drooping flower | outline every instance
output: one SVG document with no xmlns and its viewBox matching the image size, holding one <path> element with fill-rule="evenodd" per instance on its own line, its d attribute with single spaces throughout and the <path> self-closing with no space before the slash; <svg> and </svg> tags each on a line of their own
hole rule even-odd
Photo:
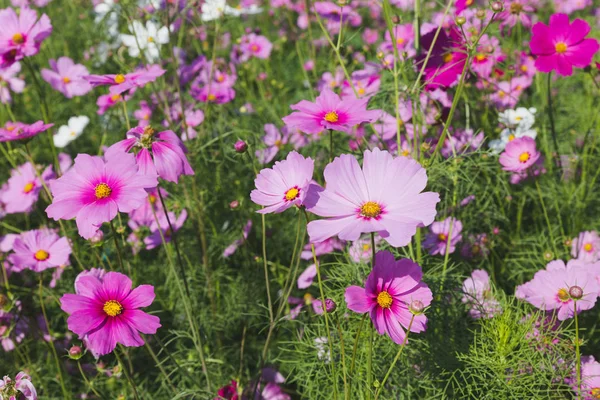
<svg viewBox="0 0 600 400">
<path fill-rule="evenodd" d="M 147 176 L 139 171 L 134 156 L 126 153 L 121 153 L 114 157 L 107 155 L 104 159 L 100 157 L 80 154 L 76 157 L 74 166 L 60 178 L 50 183 L 50 187 L 54 199 L 52 204 L 47 207 L 46 212 L 49 217 L 55 220 L 76 218 L 79 234 L 86 239 L 92 238 L 102 224 L 115 218 L 118 212 L 123 212 L 127 213 L 141 206 L 147 198 L 146 188 L 154 188 L 158 183 L 156 177 Z"/>
<path fill-rule="evenodd" d="M 194 172 L 189 163 L 186 155 L 187 149 L 179 137 L 171 130 L 164 131 L 157 133 L 149 126 L 143 128 L 138 126 L 128 131 L 127 134 L 128 138 L 114 144 L 106 151 L 106 155 L 111 156 L 126 153 L 131 151 L 136 152 L 136 160 L 141 172 L 151 177 L 158 176 L 168 181 L 177 183 L 180 175 L 194 175 Z"/>
<path fill-rule="evenodd" d="M 154 62 L 159 59 L 161 45 L 169 42 L 169 28 L 166 26 L 160 27 L 152 21 L 148 20 L 145 25 L 141 22 L 136 20 L 127 27 L 131 34 L 121 34 L 120 37 L 122 42 L 128 49 L 129 56 L 136 58 L 140 56 L 140 50 L 150 62 Z"/>
<path fill-rule="evenodd" d="M 57 61 L 51 59 L 49 62 L 51 69 L 41 69 L 41 77 L 52 86 L 56 90 L 62 93 L 68 98 L 85 95 L 92 90 L 92 86 L 84 77 L 90 74 L 86 67 L 80 64 L 75 64 L 73 60 L 68 57 L 60 57 Z"/>
<path fill-rule="evenodd" d="M 580 233 L 577 237 L 572 240 L 571 251 L 571 256 L 586 264 L 595 262 L 600 260 L 600 237 L 596 231 L 586 231 Z"/>
<path fill-rule="evenodd" d="M 586 38 L 590 31 L 590 25 L 585 21 L 577 18 L 570 24 L 568 14 L 551 14 L 548 26 L 541 22 L 536 23 L 532 29 L 532 37 L 530 43 L 531 52 L 536 56 L 535 67 L 542 72 L 550 72 L 555 70 L 560 76 L 571 76 L 573 67 L 584 68 L 590 64 L 594 55 L 600 47 L 597 40 L 593 38 Z"/>
<path fill-rule="evenodd" d="M 546 269 L 538 271 L 532 280 L 520 286 L 518 296 L 541 310 L 557 312 L 557 318 L 562 321 L 574 317 L 574 302 L 576 301 L 577 313 L 593 308 L 600 291 L 600 285 L 595 277 L 597 268 L 591 268 L 577 260 L 571 260 L 566 264 L 561 260 L 556 260 L 547 264 Z"/>
<path fill-rule="evenodd" d="M 66 147 L 69 143 L 78 138 L 83 132 L 86 127 L 90 121 L 89 117 L 85 116 L 77 116 L 69 118 L 67 125 L 64 125 L 59 128 L 57 133 L 53 137 L 54 145 L 58 148 L 62 148 Z M 64 172 L 65 170 L 60 169 Z"/>
<path fill-rule="evenodd" d="M 166 71 L 159 66 L 154 64 L 137 69 L 135 72 L 127 74 L 90 75 L 84 78 L 93 86 L 96 87 L 96 86 L 109 85 L 111 95 L 117 95 L 129 90 L 137 88 L 141 88 L 147 84 L 154 81 L 159 77 L 163 75 Z"/>
<path fill-rule="evenodd" d="M 367 110 L 368 97 L 360 99 L 347 98 L 343 100 L 328 88 L 325 88 L 317 98 L 313 104 L 305 99 L 294 105 L 290 106 L 291 109 L 297 111 L 281 119 L 289 126 L 297 128 L 304 132 L 312 134 L 316 134 L 326 129 L 348 132 L 354 127 L 360 123 L 373 121 L 379 117 L 382 111 L 377 110 Z"/>
<path fill-rule="evenodd" d="M 464 303 L 470 306 L 469 314 L 473 319 L 486 318 L 491 318 L 496 314 L 502 311 L 498 302 L 493 296 L 491 289 L 489 275 L 485 270 L 474 270 L 469 278 L 464 281 L 462 287 L 463 296 L 461 300 Z"/>
<path fill-rule="evenodd" d="M 24 372 L 19 372 L 13 381 L 9 376 L 5 376 L 0 381 L 0 398 L 10 400 L 18 400 L 22 399 L 29 400 L 36 400 L 38 399 L 36 390 L 31 381 L 31 377 Z"/>
<path fill-rule="evenodd" d="M 309 207 L 313 205 L 315 200 L 314 195 L 317 189 L 317 185 L 311 184 L 314 167 L 314 161 L 310 158 L 305 158 L 297 152 L 293 151 L 288 154 L 286 160 L 276 162 L 272 168 L 266 168 L 261 170 L 255 181 L 256 189 L 252 190 L 250 196 L 252 201 L 257 204 L 265 207 L 256 212 L 264 214 L 273 212 L 280 213 L 293 206 L 304 206 Z"/>
<path fill-rule="evenodd" d="M 43 40 L 47 38 L 52 32 L 52 26 L 49 18 L 45 13 L 38 19 L 37 12 L 27 7 L 20 9 L 19 15 L 13 8 L 7 8 L 0 10 L 0 25 L 3 29 L 0 33 L 0 65 L 3 67 L 9 66 L 14 62 L 33 55 L 37 54 Z"/>
<path fill-rule="evenodd" d="M 66 237 L 59 237 L 55 231 L 47 229 L 39 229 L 25 232 L 15 239 L 13 246 L 13 252 L 8 259 L 13 264 L 13 271 L 17 272 L 25 269 L 29 269 L 37 272 L 41 272 L 47 269 L 61 266 L 69 263 L 69 257 L 71 253 L 71 247 Z"/>
<path fill-rule="evenodd" d="M 535 164 L 535 162 L 539 159 L 540 155 L 536 148 L 535 140 L 527 136 L 525 136 L 513 140 L 506 144 L 505 150 L 500 156 L 499 161 L 505 171 L 518 172 L 523 171 Z"/>
<path fill-rule="evenodd" d="M 416 333 L 426 330 L 427 317 L 421 312 L 432 302 L 432 292 L 422 280 L 422 271 L 420 266 L 408 259 L 395 260 L 393 255 L 387 251 L 381 251 L 376 254 L 373 269 L 367 278 L 364 288 L 357 286 L 351 286 L 346 289 L 345 297 L 348 308 L 353 311 L 362 314 L 368 312 L 377 331 L 382 336 L 385 332 L 396 344 L 403 344 L 406 337 L 405 331 L 408 327 L 412 318 L 415 317 L 409 331 Z"/>
<path fill-rule="evenodd" d="M 427 183 L 426 171 L 414 160 L 404 157 L 394 157 L 388 152 L 376 148 L 371 151 L 365 151 L 362 170 L 354 155 L 342 155 L 337 157 L 325 168 L 324 175 L 327 184 L 325 190 L 320 192 L 315 206 L 308 210 L 314 214 L 328 218 L 309 222 L 307 227 L 311 242 L 317 243 L 337 235 L 340 239 L 354 241 L 359 239 L 361 233 L 376 232 L 394 247 L 407 245 L 416 231 L 417 226 L 426 226 L 432 223 L 436 214 L 435 206 L 439 200 L 439 194 L 432 192 L 421 193 Z"/>
<path fill-rule="evenodd" d="M 456 250 L 456 244 L 462 240 L 462 223 L 455 218 L 449 217 L 442 221 L 438 222 L 433 222 L 430 227 L 430 232 L 423 243 L 423 246 L 428 249 L 431 255 L 446 255 L 446 249 L 450 255 Z"/>
<path fill-rule="evenodd" d="M 28 162 L 11 171 L 11 176 L 8 181 L 5 189 L 0 192 L 0 200 L 4 205 L 4 211 L 9 214 L 16 213 L 29 212 L 38 199 L 39 195 L 43 188 L 43 184 L 40 178 L 47 183 L 55 176 L 51 166 L 49 166 L 41 173 L 39 178 L 33 165 Z"/>
<path fill-rule="evenodd" d="M 148 314 L 139 308 L 151 306 L 155 297 L 153 285 L 142 285 L 132 290 L 132 282 L 126 275 L 116 272 L 108 272 L 101 279 L 91 274 L 78 277 L 75 283 L 76 294 L 65 294 L 61 299 L 61 309 L 70 315 L 67 321 L 69 329 L 78 335 L 80 339 L 86 338 L 87 347 L 98 355 L 104 355 L 113 351 L 118 343 L 128 347 L 138 347 L 144 345 L 144 340 L 140 337 L 139 332 L 146 334 L 155 334 L 157 329 L 161 327 L 159 318 Z"/>
<path fill-rule="evenodd" d="M 38 121 L 32 124 L 27 124 L 20 122 L 14 122 L 8 121 L 3 128 L 0 128 L 0 142 L 23 140 L 31 138 L 45 131 L 55 124 L 46 124 L 42 121 Z"/>
</svg>

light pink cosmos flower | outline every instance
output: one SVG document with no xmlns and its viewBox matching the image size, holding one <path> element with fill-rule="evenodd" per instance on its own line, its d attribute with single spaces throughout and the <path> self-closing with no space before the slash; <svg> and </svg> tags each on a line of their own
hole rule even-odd
<svg viewBox="0 0 600 400">
<path fill-rule="evenodd" d="M 299 276 L 297 280 L 297 285 L 298 289 L 305 289 L 311 286 L 317 274 L 316 264 L 312 264 L 304 270 Z"/>
<path fill-rule="evenodd" d="M 113 95 L 120 94 L 128 90 L 140 88 L 151 82 L 155 81 L 159 77 L 163 75 L 166 71 L 158 65 L 153 64 L 139 69 L 132 73 L 126 74 L 93 75 L 88 75 L 85 79 L 94 87 L 104 85 L 109 85 L 110 87 L 109 91 Z"/>
<path fill-rule="evenodd" d="M 4 205 L 4 211 L 9 214 L 16 213 L 29 212 L 37 201 L 40 193 L 43 189 L 43 185 L 37 175 L 33 165 L 30 163 L 26 163 L 11 171 L 11 176 L 8 181 L 5 189 L 0 192 L 0 200 Z M 40 175 L 41 179 L 47 183 L 54 178 L 54 173 L 50 165 Z"/>
<path fill-rule="evenodd" d="M 46 124 L 42 121 L 38 121 L 32 124 L 27 124 L 20 122 L 14 122 L 8 121 L 4 127 L 0 128 L 0 142 L 14 141 L 28 139 L 37 135 L 40 133 L 45 131 L 53 126 L 55 124 Z"/>
<path fill-rule="evenodd" d="M 37 12 L 27 7 L 23 7 L 20 11 L 18 15 L 14 9 L 8 8 L 0 10 L 0 26 L 2 26 L 0 33 L 0 64 L 4 67 L 9 65 L 26 57 L 32 56 L 38 53 L 42 41 L 48 37 L 52 31 L 52 26 L 49 18 L 45 13 L 38 19 Z"/>
<path fill-rule="evenodd" d="M 357 99 L 348 98 L 343 100 L 329 89 L 326 87 L 316 99 L 315 104 L 305 100 L 289 107 L 293 110 L 298 111 L 287 116 L 281 119 L 289 126 L 297 128 L 307 133 L 316 134 L 326 129 L 348 132 L 355 126 L 364 122 L 371 122 L 378 118 L 381 114 L 381 110 L 368 110 L 366 109 L 369 98 Z"/>
<path fill-rule="evenodd" d="M 462 240 L 462 223 L 455 218 L 449 217 L 442 221 L 438 222 L 433 222 L 430 227 L 430 232 L 423 243 L 423 246 L 428 249 L 431 255 L 445 255 L 447 249 L 449 254 L 452 254 L 456 248 L 456 244 Z"/>
<path fill-rule="evenodd" d="M 68 57 L 60 57 L 57 61 L 52 59 L 49 62 L 51 69 L 41 69 L 41 77 L 52 86 L 56 90 L 62 93 L 68 98 L 85 95 L 92 90 L 92 85 L 83 78 L 90 74 L 86 67 L 80 64 L 75 64 L 73 60 Z"/>
<path fill-rule="evenodd" d="M 499 161 L 505 171 L 518 172 L 523 171 L 535 164 L 540 155 L 536 148 L 535 140 L 529 137 L 525 136 L 513 140 L 507 143 L 504 151 L 500 156 Z"/>
<path fill-rule="evenodd" d="M 554 0 L 553 2 L 555 11 L 559 13 L 570 14 L 578 10 L 582 10 L 588 7 L 593 5 L 593 0 Z"/>
<path fill-rule="evenodd" d="M 226 248 L 223 252 L 222 256 L 225 258 L 229 257 L 235 253 L 239 246 L 245 243 L 252 227 L 252 220 L 249 219 L 245 225 L 242 230 L 242 238 L 237 239 Z"/>
<path fill-rule="evenodd" d="M 353 242 L 348 251 L 348 254 L 353 261 L 357 263 L 368 263 L 371 261 L 373 254 L 371 239 L 369 235 L 364 235 L 360 239 Z M 378 236 L 379 237 L 375 237 L 375 247 L 378 247 L 382 239 Z"/>
<path fill-rule="evenodd" d="M 184 112 L 185 125 L 188 128 L 182 133 L 181 137 L 183 141 L 194 139 L 197 135 L 195 128 L 202 124 L 205 118 L 204 114 L 202 110 L 195 110 L 189 109 Z"/>
<path fill-rule="evenodd" d="M 129 219 L 128 223 L 131 228 L 134 229 L 140 226 L 145 226 L 150 227 L 155 220 L 154 214 L 158 216 L 164 214 L 164 210 L 159 199 L 159 190 L 164 199 L 168 196 L 168 192 L 162 188 L 154 188 L 146 190 L 148 195 L 146 200 L 143 205 L 129 213 Z"/>
<path fill-rule="evenodd" d="M 256 212 L 263 214 L 274 212 L 280 213 L 293 206 L 305 206 L 308 208 L 314 205 L 315 198 L 315 194 L 318 189 L 317 185 L 311 183 L 314 169 L 314 160 L 310 158 L 305 158 L 295 151 L 290 152 L 285 160 L 276 162 L 272 168 L 268 168 L 261 170 L 255 181 L 256 189 L 252 190 L 250 196 L 252 201 L 257 204 L 265 207 Z"/>
<path fill-rule="evenodd" d="M 116 272 L 107 272 L 102 279 L 90 274 L 78 278 L 75 284 L 76 294 L 65 294 L 61 299 L 61 309 L 70 315 L 67 321 L 69 329 L 78 335 L 80 339 L 86 338 L 87 347 L 98 355 L 104 355 L 113 351 L 118 343 L 128 347 L 138 347 L 144 345 L 144 340 L 140 337 L 139 332 L 146 334 L 154 334 L 161 326 L 159 318 L 141 311 L 140 308 L 150 306 L 155 298 L 154 287 L 150 285 L 142 285 L 132 290 L 132 282 L 126 275 Z"/>
<path fill-rule="evenodd" d="M 36 390 L 31 381 L 31 377 L 24 372 L 19 372 L 13 381 L 9 376 L 5 376 L 0 381 L 0 398 L 11 400 L 23 399 L 28 400 L 36 400 L 38 399 Z"/>
<path fill-rule="evenodd" d="M 158 176 L 168 181 L 177 183 L 180 175 L 194 175 L 194 172 L 189 163 L 186 155 L 187 149 L 179 137 L 171 130 L 164 131 L 157 133 L 149 126 L 143 128 L 138 126 L 128 131 L 127 134 L 128 138 L 112 145 L 106 152 L 107 156 L 115 156 L 132 151 L 137 152 L 136 159 L 140 171 L 150 177 L 154 177 Z"/>
<path fill-rule="evenodd" d="M 537 56 L 535 67 L 542 72 L 550 72 L 554 70 L 562 76 L 571 76 L 573 67 L 584 68 L 590 64 L 594 55 L 600 47 L 596 38 L 585 38 L 590 32 L 590 25 L 585 21 L 577 18 L 570 24 L 568 14 L 553 14 L 550 18 L 549 25 L 539 22 L 533 26 L 530 44 L 531 52 Z"/>
<path fill-rule="evenodd" d="M 326 166 L 324 173 L 326 188 L 319 195 L 316 205 L 308 210 L 314 214 L 328 218 L 310 222 L 307 228 L 311 242 L 317 243 L 337 235 L 340 239 L 354 241 L 359 239 L 361 233 L 376 232 L 394 247 L 404 246 L 409 243 L 418 226 L 426 226 L 432 223 L 436 214 L 435 206 L 439 200 L 439 194 L 432 192 L 421 193 L 427 183 L 426 171 L 414 160 L 404 157 L 395 158 L 389 153 L 376 148 L 365 152 L 362 170 L 354 155 L 342 155 Z"/>
<path fill-rule="evenodd" d="M 255 57 L 261 59 L 268 59 L 270 55 L 273 46 L 271 42 L 264 36 L 252 33 L 247 35 L 242 36 L 241 40 L 240 49 L 242 53 L 241 61 L 248 61 L 250 58 Z"/>
<path fill-rule="evenodd" d="M 580 233 L 577 237 L 572 240 L 571 251 L 571 255 L 585 264 L 594 263 L 600 259 L 600 237 L 596 231 L 586 231 Z"/>
<path fill-rule="evenodd" d="M 22 93 L 25 87 L 25 81 L 17 76 L 21 72 L 21 67 L 20 63 L 15 63 L 10 66 L 4 68 L 0 68 L 0 101 L 4 104 L 11 103 L 12 99 L 10 91 L 17 93 Z"/>
<path fill-rule="evenodd" d="M 29 269 L 38 272 L 68 264 L 71 251 L 70 245 L 66 237 L 59 237 L 55 231 L 47 229 L 40 229 L 25 232 L 15 239 L 13 246 L 14 253 L 10 255 L 8 259 L 13 264 L 13 271 L 18 272 L 24 269 Z"/>
<path fill-rule="evenodd" d="M 585 357 L 581 357 L 581 388 L 582 400 L 594 400 L 600 398 L 600 363 L 595 360 L 593 356 L 587 356 Z M 571 382 L 574 392 L 579 392 L 579 388 L 577 386 L 577 377 L 574 372 Z"/>
<path fill-rule="evenodd" d="M 172 212 L 168 212 L 169 221 L 167 220 L 167 215 L 163 212 L 158 218 L 158 224 L 155 220 L 150 226 L 151 234 L 143 240 L 147 250 L 153 249 L 163 244 L 161 233 L 167 243 L 172 240 L 173 233 L 178 231 L 183 225 L 187 218 L 187 212 L 184 208 L 178 217 Z M 168 224 L 170 219 L 171 223 L 171 226 Z"/>
<path fill-rule="evenodd" d="M 55 220 L 76 218 L 79 234 L 86 239 L 92 238 L 103 223 L 108 222 L 115 218 L 118 212 L 130 212 L 141 206 L 146 201 L 147 195 L 146 188 L 154 188 L 158 183 L 156 177 L 147 176 L 139 171 L 134 156 L 126 153 L 121 153 L 114 157 L 107 155 L 105 159 L 85 154 L 80 154 L 76 157 L 74 166 L 61 177 L 50 184 L 54 202 L 46 208 L 47 216 Z"/>
<path fill-rule="evenodd" d="M 557 312 L 557 318 L 562 321 L 574 316 L 574 303 L 576 299 L 577 313 L 593 308 L 600 291 L 600 285 L 596 277 L 597 268 L 591 268 L 577 260 L 571 260 L 566 264 L 561 260 L 555 260 L 546 265 L 546 269 L 538 271 L 532 280 L 518 288 L 519 296 L 541 310 Z"/>
<path fill-rule="evenodd" d="M 471 276 L 464 281 L 462 287 L 463 296 L 461 300 L 464 303 L 470 306 L 469 314 L 473 319 L 487 318 L 491 318 L 502 311 L 498 302 L 493 296 L 491 290 L 489 275 L 485 270 L 474 270 Z"/>
<path fill-rule="evenodd" d="M 531 28 L 531 15 L 535 13 L 538 1 L 534 0 L 508 0 L 510 1 L 504 4 L 504 11 L 500 12 L 496 18 L 500 21 L 500 30 L 503 31 L 507 26 L 510 34 L 510 29 L 519 23 L 526 28 Z"/>
<path fill-rule="evenodd" d="M 152 116 L 153 110 L 144 99 L 139 104 L 139 109 L 135 110 L 133 113 L 134 118 L 138 120 L 138 126 L 143 128 L 150 125 L 150 120 Z"/>
<path fill-rule="evenodd" d="M 340 240 L 334 237 L 333 237 L 318 243 L 314 243 L 315 250 L 315 254 L 318 258 L 323 255 L 332 253 L 337 250 L 343 250 L 345 246 L 345 241 Z M 305 260 L 313 260 L 312 247 L 310 243 L 307 243 L 304 247 L 301 253 L 301 258 Z"/>
<path fill-rule="evenodd" d="M 373 269 L 367 278 L 364 288 L 357 286 L 349 286 L 345 292 L 345 298 L 348 308 L 354 312 L 363 314 L 368 312 L 377 331 L 382 336 L 385 332 L 396 344 L 403 344 L 406 337 L 405 329 L 407 329 L 413 316 L 414 318 L 410 331 L 416 333 L 425 331 L 427 318 L 422 312 L 432 302 L 432 292 L 425 283 L 421 282 L 422 276 L 422 271 L 420 266 L 408 259 L 395 260 L 393 255 L 387 251 L 381 251 L 376 254 Z"/>
</svg>

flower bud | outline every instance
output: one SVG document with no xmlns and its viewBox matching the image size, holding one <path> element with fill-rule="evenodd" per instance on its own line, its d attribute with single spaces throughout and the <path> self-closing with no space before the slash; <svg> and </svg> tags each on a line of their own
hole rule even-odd
<svg viewBox="0 0 600 400">
<path fill-rule="evenodd" d="M 324 314 L 323 313 L 322 303 L 320 299 L 315 299 L 312 303 L 313 309 L 316 314 L 320 315 Z M 337 307 L 336 303 L 331 299 L 326 299 L 325 301 L 326 309 L 327 313 L 331 313 L 334 312 Z"/>
<path fill-rule="evenodd" d="M 498 1 L 496 1 L 491 4 L 491 9 L 496 13 L 503 11 L 504 7 L 502 2 Z"/>
<path fill-rule="evenodd" d="M 463 16 L 459 16 L 455 18 L 455 21 L 456 25 L 461 26 L 465 24 L 466 22 L 466 18 Z"/>
<path fill-rule="evenodd" d="M 239 207 L 239 201 L 235 200 L 231 201 L 229 205 L 231 209 L 235 209 Z"/>
<path fill-rule="evenodd" d="M 236 152 L 241 154 L 246 152 L 248 148 L 248 146 L 246 142 L 242 140 L 238 140 L 234 145 L 234 147 Z"/>
<path fill-rule="evenodd" d="M 0 294 L 0 309 L 4 308 L 9 302 L 9 301 L 8 297 L 2 294 Z"/>
<path fill-rule="evenodd" d="M 69 349 L 68 354 L 70 359 L 76 360 L 80 359 L 83 355 L 83 351 L 81 347 L 76 345 L 74 345 Z"/>
<path fill-rule="evenodd" d="M 417 315 L 422 314 L 425 308 L 425 307 L 422 301 L 418 300 L 413 300 L 410 304 L 409 306 L 409 310 L 415 315 Z"/>
<path fill-rule="evenodd" d="M 569 290 L 569 296 L 574 300 L 578 300 L 582 299 L 583 295 L 583 291 L 581 287 L 577 286 L 571 286 Z"/>
<path fill-rule="evenodd" d="M 486 12 L 482 9 L 478 9 L 476 12 L 475 16 L 479 19 L 484 19 L 486 16 Z"/>
<path fill-rule="evenodd" d="M 398 24 L 402 21 L 400 21 L 400 17 L 396 15 L 394 15 L 391 20 L 394 24 Z"/>
</svg>

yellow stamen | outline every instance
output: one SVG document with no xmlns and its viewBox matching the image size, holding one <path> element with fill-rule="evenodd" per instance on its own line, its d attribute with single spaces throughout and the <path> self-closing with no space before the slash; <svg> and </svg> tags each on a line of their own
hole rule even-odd
<svg viewBox="0 0 600 400">
<path fill-rule="evenodd" d="M 150 194 L 148 197 L 148 199 L 151 204 L 155 204 L 157 200 L 157 197 L 154 195 Z"/>
<path fill-rule="evenodd" d="M 566 52 L 567 50 L 567 45 L 563 42 L 559 42 L 555 45 L 555 49 L 557 53 L 561 54 Z"/>
<path fill-rule="evenodd" d="M 65 77 L 62 79 L 65 84 L 67 84 L 71 82 L 70 78 L 69 77 Z"/>
<path fill-rule="evenodd" d="M 104 303 L 103 310 L 108 316 L 113 317 L 120 315 L 123 311 L 123 307 L 118 301 L 114 300 L 109 300 L 105 304 Z"/>
<path fill-rule="evenodd" d="M 450 53 L 448 53 L 443 56 L 443 60 L 445 63 L 449 63 L 453 59 L 453 55 Z"/>
<path fill-rule="evenodd" d="M 114 79 L 115 83 L 120 84 L 124 82 L 125 82 L 126 79 L 124 75 L 122 74 L 117 74 Z"/>
<path fill-rule="evenodd" d="M 524 152 L 519 156 L 519 160 L 522 164 L 523 163 L 527 162 L 530 158 L 530 154 L 528 152 Z"/>
<path fill-rule="evenodd" d="M 477 54 L 475 58 L 477 59 L 477 61 L 481 62 L 486 60 L 487 59 L 486 55 L 480 53 L 478 54 Z"/>
<path fill-rule="evenodd" d="M 297 198 L 299 194 L 299 189 L 298 189 L 294 187 L 294 188 L 289 189 L 285 194 L 285 198 L 287 201 L 291 201 Z"/>
<path fill-rule="evenodd" d="M 34 189 L 35 185 L 33 182 L 30 182 L 26 184 L 23 190 L 24 193 L 29 193 Z"/>
<path fill-rule="evenodd" d="M 591 243 L 586 243 L 583 247 L 586 252 L 591 252 L 593 249 L 593 247 Z"/>
<path fill-rule="evenodd" d="M 148 37 L 147 41 L 149 42 L 147 43 L 152 43 L 154 42 L 154 38 L 152 37 Z"/>
<path fill-rule="evenodd" d="M 600 387 L 596 388 L 592 388 L 592 390 L 590 392 L 591 396 L 596 399 L 600 399 Z"/>
<path fill-rule="evenodd" d="M 364 95 L 366 91 L 365 90 L 364 88 L 360 87 L 357 92 L 358 92 L 358 94 L 362 96 L 363 95 Z"/>
<path fill-rule="evenodd" d="M 443 242 L 447 241 L 447 235 L 443 233 L 439 233 L 441 234 L 438 234 L 438 239 Z"/>
<path fill-rule="evenodd" d="M 12 40 L 14 44 L 23 44 L 24 42 L 24 37 L 21 33 L 17 33 L 12 36 Z"/>
<path fill-rule="evenodd" d="M 383 308 L 390 308 L 393 302 L 393 298 L 387 291 L 383 291 L 378 294 L 377 299 L 378 300 L 376 300 L 379 306 Z"/>
<path fill-rule="evenodd" d="M 363 244 L 362 249 L 363 247 L 363 251 L 365 251 L 365 252 L 370 250 L 371 248 L 372 247 L 368 244 Z"/>
<path fill-rule="evenodd" d="M 523 10 L 523 6 L 521 4 L 517 3 L 512 3 L 510 6 L 510 12 L 513 14 L 518 14 Z"/>
<path fill-rule="evenodd" d="M 326 114 L 324 117 L 325 121 L 330 122 L 338 122 L 339 118 L 339 117 L 336 111 L 331 111 L 327 113 Z"/>
<path fill-rule="evenodd" d="M 406 41 L 402 38 L 397 38 L 396 41 L 397 45 L 401 45 Z"/>
<path fill-rule="evenodd" d="M 569 294 L 567 290 L 563 288 L 560 288 L 557 295 L 561 302 L 566 302 L 570 300 L 570 298 Z"/>
<path fill-rule="evenodd" d="M 259 47 L 255 44 L 251 46 L 251 49 L 253 52 L 257 52 L 259 49 Z"/>
<path fill-rule="evenodd" d="M 370 201 L 365 203 L 364 203 L 361 208 L 360 215 L 364 217 L 370 218 L 374 218 L 378 217 L 381 213 L 381 208 L 379 204 L 375 202 Z"/>
<path fill-rule="evenodd" d="M 208 102 L 209 101 L 213 101 L 216 100 L 216 96 L 214 94 L 210 93 L 207 97 Z"/>
<path fill-rule="evenodd" d="M 44 261 L 49 258 L 49 253 L 44 250 L 39 250 L 35 253 L 34 258 L 39 261 Z"/>
<path fill-rule="evenodd" d="M 110 99 L 114 102 L 118 101 L 119 100 L 121 96 L 118 94 L 116 94 L 110 97 Z"/>
<path fill-rule="evenodd" d="M 101 183 L 96 186 L 94 190 L 95 192 L 95 196 L 97 200 L 103 199 L 109 197 L 112 192 L 112 189 L 105 183 Z"/>
<path fill-rule="evenodd" d="M 528 67 L 526 65 L 522 65 L 520 68 L 522 72 L 526 72 L 528 71 Z"/>
<path fill-rule="evenodd" d="M 514 134 L 510 134 L 508 138 L 508 141 L 513 141 L 515 139 L 515 135 Z"/>
<path fill-rule="evenodd" d="M 500 90 L 498 93 L 498 95 L 500 98 L 504 98 L 506 94 L 504 91 Z"/>
</svg>

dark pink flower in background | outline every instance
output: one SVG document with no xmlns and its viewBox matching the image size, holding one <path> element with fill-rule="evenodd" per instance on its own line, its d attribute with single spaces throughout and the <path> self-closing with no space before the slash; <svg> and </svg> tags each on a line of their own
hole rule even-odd
<svg viewBox="0 0 600 400">
<path fill-rule="evenodd" d="M 414 319 L 410 331 L 416 333 L 426 331 L 427 318 L 423 313 L 424 309 L 429 306 L 432 300 L 432 293 L 426 284 L 422 282 L 422 271 L 420 266 L 408 259 L 395 260 L 393 255 L 387 251 L 379 251 L 376 255 L 373 269 L 367 278 L 364 288 L 357 286 L 349 286 L 345 292 L 345 298 L 348 308 L 357 313 L 363 314 L 368 312 L 377 332 L 381 335 L 386 334 L 397 344 L 404 344 L 406 337 L 406 333 L 412 317 Z"/>
<path fill-rule="evenodd" d="M 446 33 L 444 29 L 440 30 L 437 40 L 433 41 L 438 27 L 421 36 L 422 55 L 416 59 L 416 67 L 419 71 L 426 59 L 426 55 L 431 49 L 431 53 L 424 70 L 424 81 L 426 88 L 430 90 L 442 87 L 449 87 L 456 83 L 465 66 L 467 56 L 465 47 L 461 36 L 454 28 L 450 30 L 450 34 Z"/>
<path fill-rule="evenodd" d="M 32 56 L 38 53 L 42 41 L 48 37 L 52 32 L 52 26 L 49 18 L 45 13 L 38 19 L 37 11 L 25 7 L 20 9 L 18 16 L 15 10 L 11 8 L 7 8 L 0 10 L 0 25 L 2 28 L 0 31 L 0 57 L 2 66 L 7 66 L 26 57 Z"/>
<path fill-rule="evenodd" d="M 53 126 L 55 124 L 46 124 L 42 121 L 38 121 L 32 124 L 28 124 L 20 122 L 14 122 L 8 121 L 4 127 L 0 128 L 0 142 L 14 141 L 28 139 L 37 135 L 40 133 L 45 131 Z"/>
<path fill-rule="evenodd" d="M 462 240 L 462 223 L 455 218 L 449 217 L 442 221 L 438 222 L 433 222 L 430 227 L 430 232 L 423 243 L 423 247 L 428 248 L 431 255 L 446 255 L 446 249 L 450 255 L 455 251 L 457 243 Z"/>
<path fill-rule="evenodd" d="M 21 67 L 20 63 L 15 63 L 10 66 L 4 68 L 0 68 L 0 102 L 6 104 L 11 103 L 12 99 L 11 95 L 11 91 L 15 93 L 22 93 L 25 88 L 25 81 L 18 76 L 21 71 Z"/>
<path fill-rule="evenodd" d="M 533 26 L 530 44 L 532 54 L 537 56 L 535 67 L 542 72 L 556 71 L 561 76 L 571 76 L 573 67 L 583 68 L 591 64 L 594 55 L 600 47 L 596 38 L 585 38 L 590 32 L 590 25 L 585 21 L 577 18 L 570 24 L 568 14 L 552 14 L 548 25 L 539 22 Z"/>
<path fill-rule="evenodd" d="M 253 33 L 246 35 L 242 36 L 240 45 L 240 49 L 243 55 L 242 60 L 246 61 L 253 57 L 261 59 L 268 59 L 271 53 L 273 45 L 265 36 L 259 35 Z"/>
<path fill-rule="evenodd" d="M 179 137 L 172 131 L 169 130 L 156 133 L 149 125 L 144 128 L 138 126 L 127 132 L 128 138 L 112 145 L 106 152 L 106 156 L 118 155 L 123 153 L 136 152 L 136 160 L 141 173 L 145 174 L 150 177 L 159 177 L 171 182 L 177 183 L 180 175 L 193 175 L 194 173 L 187 159 L 187 149 Z"/>
<path fill-rule="evenodd" d="M 59 237 L 55 231 L 47 229 L 39 229 L 22 233 L 13 243 L 13 252 L 8 258 L 13 266 L 13 271 L 17 272 L 25 269 L 29 269 L 37 272 L 41 272 L 49 268 L 53 268 L 68 264 L 71 251 L 70 245 L 66 237 Z"/>
<path fill-rule="evenodd" d="M 104 355 L 113 351 L 118 343 L 128 347 L 138 347 L 145 344 L 139 333 L 154 334 L 161 326 L 159 318 L 149 314 L 139 309 L 151 305 L 155 297 L 153 285 L 142 285 L 132 290 L 132 282 L 126 275 L 116 272 L 108 272 L 101 279 L 93 275 L 88 274 L 80 277 L 75 281 L 76 294 L 65 294 L 61 299 L 61 309 L 70 315 L 67 321 L 69 330 L 77 334 L 81 340 L 86 338 L 87 347 L 98 355 Z"/>
<path fill-rule="evenodd" d="M 80 64 L 75 64 L 73 60 L 67 57 L 61 57 L 57 60 L 49 60 L 51 69 L 41 69 L 41 77 L 52 86 L 56 90 L 64 94 L 67 98 L 71 98 L 75 96 L 82 96 L 92 90 L 92 85 L 83 78 L 90 75 L 86 67 Z"/>
<path fill-rule="evenodd" d="M 155 220 L 150 226 L 150 235 L 144 239 L 147 251 L 153 249 L 163 244 L 162 236 L 164 237 L 164 241 L 168 243 L 172 240 L 173 233 L 178 231 L 183 225 L 187 218 L 187 212 L 184 208 L 178 217 L 172 212 L 168 213 L 169 218 L 167 221 L 167 216 L 163 211 L 158 218 L 158 224 Z M 168 224 L 170 219 L 171 226 Z"/>
</svg>

